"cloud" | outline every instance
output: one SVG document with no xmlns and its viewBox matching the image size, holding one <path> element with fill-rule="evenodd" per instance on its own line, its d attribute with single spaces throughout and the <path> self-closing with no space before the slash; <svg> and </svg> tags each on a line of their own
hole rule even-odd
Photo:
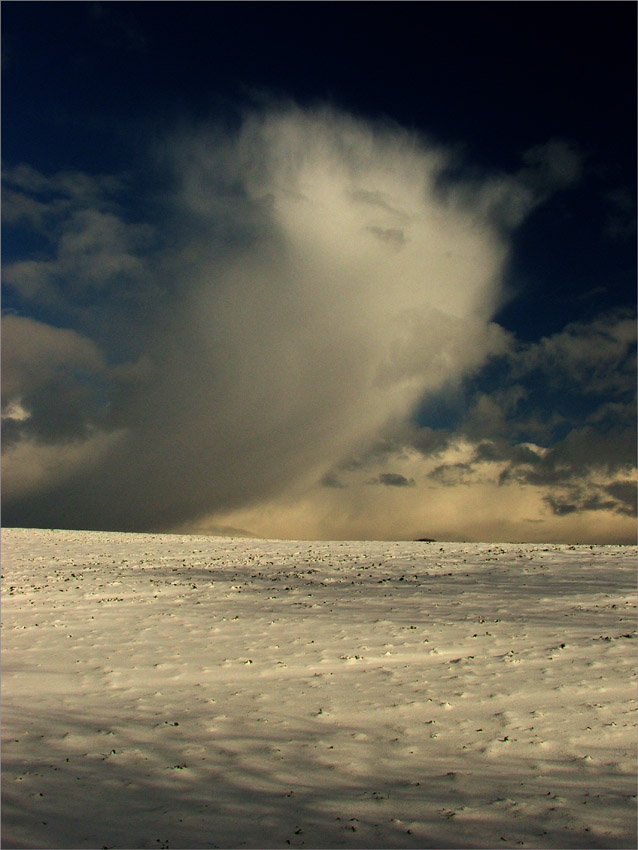
<svg viewBox="0 0 638 850">
<path fill-rule="evenodd" d="M 415 482 L 413 478 L 407 478 L 399 473 L 387 472 L 386 473 L 382 473 L 376 478 L 370 479 L 369 484 L 378 484 L 389 487 L 415 487 Z"/>
<path fill-rule="evenodd" d="M 448 392 L 459 392 L 463 417 L 439 428 L 405 422 L 391 424 L 367 451 L 359 451 L 339 463 L 330 475 L 341 489 L 320 494 L 310 487 L 291 504 L 286 498 L 269 500 L 261 508 L 240 512 L 237 519 L 262 531 L 271 526 L 281 535 L 408 537 L 430 536 L 439 539 L 561 540 L 571 542 L 635 541 L 636 491 L 636 428 L 634 344 L 635 326 L 627 312 L 614 312 L 567 326 L 560 334 L 522 345 L 511 339 L 504 352 L 483 367 L 499 389 L 484 390 L 484 375 L 468 372 L 457 387 L 434 392 L 421 415 L 427 415 Z M 414 487 L 370 488 L 369 483 L 380 483 L 385 476 L 414 482 Z"/>
<path fill-rule="evenodd" d="M 338 477 L 334 472 L 328 472 L 322 476 L 321 481 L 321 486 L 325 487 L 334 488 L 345 488 L 346 486 Z"/>
<path fill-rule="evenodd" d="M 478 499 L 483 488 L 500 487 L 509 493 L 512 486 L 536 491 L 542 502 L 536 509 L 542 517 L 542 504 L 556 517 L 580 517 L 594 512 L 635 517 L 636 437 L 636 407 L 635 318 L 627 311 L 614 311 L 585 322 L 571 323 L 563 331 L 533 343 L 513 344 L 498 360 L 499 389 L 486 391 L 466 380 L 464 419 L 456 425 L 455 432 L 448 434 L 448 450 L 455 442 L 464 441 L 466 457 L 445 456 L 428 474 L 428 478 L 441 486 L 471 485 Z"/>
<path fill-rule="evenodd" d="M 87 436 L 100 414 L 102 405 L 101 388 L 106 372 L 106 365 L 102 354 L 92 341 L 71 330 L 55 328 L 29 318 L 9 314 L 2 319 L 3 446 L 9 446 L 20 438 L 32 438 L 40 442 L 57 443 Z"/>
<path fill-rule="evenodd" d="M 628 516 L 635 517 L 637 512 L 638 502 L 638 489 L 634 481 L 615 481 L 605 486 L 605 490 L 617 503 L 616 510 L 621 513 L 625 513 Z"/>
<path fill-rule="evenodd" d="M 631 505 L 616 498 L 606 489 L 614 481 L 600 474 L 598 484 L 592 476 L 578 485 L 545 487 L 498 481 L 501 464 L 486 462 L 474 468 L 466 486 L 451 486 L 430 476 L 437 462 L 418 453 L 403 451 L 403 459 L 398 455 L 377 460 L 344 476 L 347 488 L 308 487 L 296 489 L 295 493 L 268 497 L 257 504 L 219 513 L 209 519 L 249 528 L 261 535 L 301 539 L 414 539 L 424 537 L 445 540 L 566 542 L 575 543 L 636 542 L 635 514 L 631 514 Z M 444 453 L 445 467 L 458 469 L 472 454 L 472 446 L 459 442 Z M 395 473 L 415 482 L 415 486 L 369 486 L 371 478 L 379 478 L 389 466 Z M 636 486 L 635 479 L 621 479 L 623 498 L 629 499 Z"/>
<path fill-rule="evenodd" d="M 578 181 L 582 172 L 583 158 L 580 152 L 570 143 L 566 139 L 554 138 L 543 144 L 532 148 L 526 151 L 523 156 L 525 167 L 520 171 L 518 176 L 520 180 L 534 187 L 539 194 L 545 195 L 558 189 L 562 189 Z"/>
<path fill-rule="evenodd" d="M 153 245 L 153 229 L 148 223 L 126 220 L 118 200 L 125 190 L 125 180 L 108 176 L 92 176 L 77 172 L 67 172 L 46 176 L 25 165 L 6 169 L 3 175 L 3 218 L 6 225 L 16 227 L 28 225 L 42 239 L 38 257 L 5 263 L 2 280 L 26 301 L 76 314 L 84 309 L 95 310 L 95 295 L 103 289 L 111 304 L 129 297 L 134 291 L 141 293 L 148 289 L 151 271 L 146 265 L 148 249 Z"/>
<path fill-rule="evenodd" d="M 602 315 L 588 322 L 577 322 L 569 324 L 560 332 L 544 338 L 537 343 L 521 348 L 515 359 L 514 370 L 520 374 L 539 373 L 550 388 L 562 389 L 576 385 L 583 394 L 633 393 L 635 389 L 636 357 L 636 324 L 634 312 L 624 309 L 620 309 L 611 313 Z"/>
<path fill-rule="evenodd" d="M 442 464 L 436 467 L 428 473 L 428 477 L 445 486 L 458 486 L 462 484 L 468 483 L 468 474 L 473 470 L 469 463 L 456 462 L 458 463 Z"/>
<path fill-rule="evenodd" d="M 46 202 L 61 201 L 83 203 L 103 204 L 108 196 L 123 188 L 122 178 L 110 175 L 93 175 L 76 171 L 65 171 L 47 176 L 26 163 L 20 165 L 3 168 L 3 182 L 15 192 L 19 191 L 30 197 L 34 197 Z"/>
<path fill-rule="evenodd" d="M 452 161 L 448 164 L 449 171 L 439 187 L 442 194 L 452 203 L 458 203 L 464 206 L 471 204 L 477 215 L 476 225 L 480 227 L 485 220 L 507 233 L 520 226 L 527 216 L 553 193 L 565 189 L 579 180 L 583 162 L 582 154 L 565 139 L 551 139 L 545 144 L 533 147 L 523 153 L 523 167 L 513 174 L 495 173 L 487 176 L 481 173 L 476 174 L 463 163 Z"/>
<path fill-rule="evenodd" d="M 525 519 L 559 520 L 543 497 L 551 477 L 582 454 L 577 438 L 544 456 L 512 435 L 512 413 L 529 403 L 528 375 L 546 372 L 552 362 L 601 387 L 625 386 L 630 373 L 627 317 L 593 328 L 573 328 L 533 350 L 522 347 L 491 319 L 503 300 L 502 274 L 509 257 L 509 238 L 502 225 L 514 226 L 537 201 L 540 189 L 519 177 L 456 179 L 450 191 L 441 191 L 452 159 L 447 152 L 396 126 L 365 123 L 333 110 L 270 106 L 242 117 L 237 127 L 203 126 L 184 128 L 155 147 L 143 180 L 72 173 L 45 176 L 26 166 L 8 172 L 16 225 L 33 227 L 48 241 L 41 255 L 6 264 L 5 277 L 24 309 L 55 308 L 56 326 L 14 315 L 3 318 L 4 419 L 4 520 L 6 524 L 146 530 L 238 528 L 288 536 L 446 536 L 516 530 Z M 489 362 L 507 361 L 509 384 L 498 393 L 472 392 L 468 417 L 455 431 L 414 421 L 425 402 L 464 391 Z M 598 485 L 602 500 L 627 505 L 626 469 L 612 463 Z M 524 167 L 570 171 L 554 149 Z M 599 346 L 602 357 L 594 364 L 582 336 Z M 141 184 L 157 186 L 152 196 L 129 197 Z M 471 483 L 460 490 L 447 486 L 453 478 Z"/>
<path fill-rule="evenodd" d="M 605 225 L 605 235 L 612 240 L 635 239 L 636 233 L 636 198 L 630 191 L 623 187 L 609 192 L 605 198 L 607 209 L 607 215 Z"/>
<path fill-rule="evenodd" d="M 366 229 L 382 242 L 387 244 L 396 250 L 400 250 L 404 245 L 406 240 L 405 235 L 403 230 L 399 228 L 383 228 L 371 225 Z"/>
<path fill-rule="evenodd" d="M 30 224 L 36 232 L 43 230 L 46 218 L 51 217 L 53 211 L 50 204 L 5 186 L 2 193 L 3 221 L 5 225 L 13 225 L 23 223 Z"/>
<path fill-rule="evenodd" d="M 579 509 L 578 505 L 563 498 L 558 498 L 553 495 L 547 495 L 543 497 L 544 501 L 548 504 L 554 514 L 558 516 L 565 516 L 577 512 Z"/>
<path fill-rule="evenodd" d="M 4 511 L 7 519 L 58 525 L 67 517 L 82 525 L 136 528 L 168 527 L 214 510 L 253 502 L 322 475 L 352 453 L 373 444 L 390 421 L 407 420 L 425 393 L 478 367 L 502 342 L 502 333 L 488 322 L 501 297 L 499 281 L 508 246 L 489 224 L 477 232 L 475 209 L 442 201 L 433 187 L 448 155 L 412 134 L 391 126 L 367 124 L 327 109 L 305 112 L 289 107 L 246 115 L 239 129 L 195 128 L 166 140 L 154 167 L 166 193 L 150 221 L 132 221 L 119 207 L 124 181 L 70 174 L 45 177 L 27 166 L 10 171 L 7 179 L 14 191 L 49 202 L 65 200 L 48 235 L 53 244 L 49 258 L 12 263 L 5 270 L 5 280 L 25 301 L 54 303 L 81 335 L 88 334 L 109 365 L 100 391 L 108 394 L 108 411 L 94 427 L 123 434 L 98 467 L 72 480 L 44 502 L 37 490 Z M 28 396 L 30 419 L 14 421 L 16 439 L 46 439 L 44 422 L 54 418 L 43 388 L 54 394 L 55 382 L 49 369 L 36 376 L 41 393 Z M 78 421 L 77 440 L 94 414 L 95 399 L 78 400 L 85 382 L 69 367 L 57 431 L 72 434 L 68 420 Z M 10 366 L 18 355 L 9 336 L 5 356 Z"/>
<path fill-rule="evenodd" d="M 555 495 L 547 494 L 543 498 L 556 516 L 563 516 L 575 513 L 602 511 L 610 511 L 620 515 L 635 518 L 637 506 L 637 496 L 638 488 L 635 481 L 615 481 L 610 484 L 600 486 L 592 485 L 583 487 L 573 486 L 566 488 L 564 492 Z"/>
</svg>

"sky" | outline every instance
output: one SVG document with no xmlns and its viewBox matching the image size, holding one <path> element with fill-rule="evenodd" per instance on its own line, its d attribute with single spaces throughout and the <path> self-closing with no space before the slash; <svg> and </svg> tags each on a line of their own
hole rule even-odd
<svg viewBox="0 0 638 850">
<path fill-rule="evenodd" d="M 636 537 L 636 5 L 629 2 L 343 2 L 45 2 L 2 3 L 2 517 L 4 526 L 236 534 L 299 539 L 413 539 L 629 544 Z"/>
</svg>

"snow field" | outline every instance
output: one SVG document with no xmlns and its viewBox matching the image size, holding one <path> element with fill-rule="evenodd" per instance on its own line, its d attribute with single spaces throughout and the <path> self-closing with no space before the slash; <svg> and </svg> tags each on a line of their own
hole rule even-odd
<svg viewBox="0 0 638 850">
<path fill-rule="evenodd" d="M 634 847 L 636 842 L 636 547 L 441 543 L 296 542 L 180 536 L 8 529 L 2 531 L 3 609 L 3 848 L 416 847 Z"/>
</svg>

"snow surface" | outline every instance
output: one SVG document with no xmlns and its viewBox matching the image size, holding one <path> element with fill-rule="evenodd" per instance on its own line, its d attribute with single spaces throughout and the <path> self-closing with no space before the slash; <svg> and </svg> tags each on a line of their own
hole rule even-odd
<svg viewBox="0 0 638 850">
<path fill-rule="evenodd" d="M 635 703 L 636 547 L 388 542 L 292 542 L 184 536 L 7 529 L 3 530 L 3 848 L 416 847 L 420 848 L 527 847 L 634 847 L 636 842 L 636 740 Z"/>
</svg>

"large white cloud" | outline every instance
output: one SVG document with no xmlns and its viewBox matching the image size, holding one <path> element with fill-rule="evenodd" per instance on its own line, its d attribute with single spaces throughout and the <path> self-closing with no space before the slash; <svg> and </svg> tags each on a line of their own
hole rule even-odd
<svg viewBox="0 0 638 850">
<path fill-rule="evenodd" d="M 6 522 L 138 529 L 165 528 L 303 491 L 356 451 L 364 451 L 391 428 L 407 422 L 424 395 L 460 380 L 512 345 L 507 335 L 489 320 L 502 300 L 502 273 L 509 253 L 505 224 L 517 223 L 536 200 L 529 178 L 502 178 L 445 188 L 443 181 L 451 157 L 414 134 L 389 125 L 371 125 L 327 109 L 308 112 L 289 107 L 268 108 L 244 118 L 239 129 L 193 128 L 164 141 L 153 164 L 159 180 L 150 222 L 128 220 L 106 196 L 122 190 L 122 181 L 64 176 L 45 179 L 29 168 L 13 173 L 13 190 L 41 200 L 49 192 L 48 208 L 13 202 L 42 227 L 48 215 L 55 217 L 56 248 L 49 260 L 9 266 L 6 277 L 26 299 L 43 293 L 100 345 L 107 368 L 108 406 L 90 412 L 91 434 L 114 435 L 85 466 L 79 461 L 60 480 L 52 453 L 47 454 L 51 479 L 4 503 Z M 47 435 L 33 432 L 13 419 L 19 439 L 9 450 L 5 476 L 20 476 L 20 459 L 41 451 Z M 9 342 L 4 353 L 10 365 L 18 354 Z M 100 301 L 94 312 L 87 292 Z"/>
</svg>

